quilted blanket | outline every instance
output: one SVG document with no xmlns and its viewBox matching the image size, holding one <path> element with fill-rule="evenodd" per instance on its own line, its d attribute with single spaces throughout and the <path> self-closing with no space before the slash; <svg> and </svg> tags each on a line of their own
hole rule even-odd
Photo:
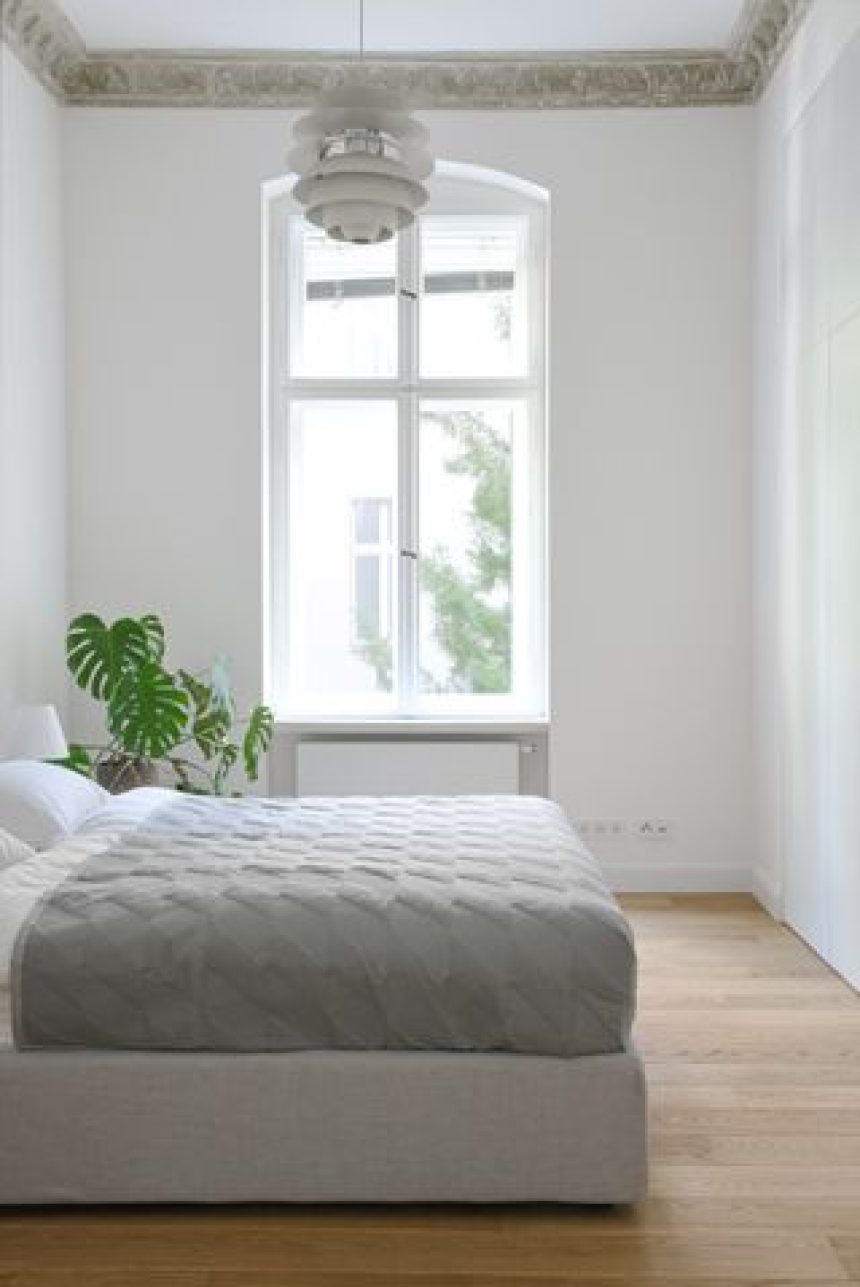
<svg viewBox="0 0 860 1287">
<path fill-rule="evenodd" d="M 294 1051 L 305 1049 L 496 1051 L 563 1056 L 616 1052 L 627 1045 L 634 1007 L 635 961 L 631 932 L 596 867 L 557 806 L 536 798 L 508 797 L 213 800 L 179 796 L 105 850 L 90 857 L 42 899 L 19 933 L 13 957 L 14 1032 L 19 1048 L 75 1047 L 138 1050 Z"/>
</svg>

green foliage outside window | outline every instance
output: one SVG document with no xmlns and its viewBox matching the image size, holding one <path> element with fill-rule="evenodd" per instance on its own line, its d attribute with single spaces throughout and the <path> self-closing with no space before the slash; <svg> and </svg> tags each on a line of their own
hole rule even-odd
<svg viewBox="0 0 860 1287">
<path fill-rule="evenodd" d="M 446 672 L 442 677 L 422 671 L 420 681 L 423 692 L 470 694 L 497 694 L 511 691 L 511 599 L 512 565 L 511 516 L 512 453 L 510 440 L 471 410 L 428 415 L 424 423 L 436 423 L 455 447 L 444 467 L 449 476 L 467 480 L 473 488 L 468 522 L 469 536 L 465 564 L 455 561 L 448 548 L 441 544 L 423 555 L 419 566 L 420 588 L 432 606 L 435 640 L 445 660 Z M 356 652 L 374 670 L 378 689 L 390 692 L 392 681 L 392 646 L 389 640 L 370 638 L 356 645 Z"/>
</svg>

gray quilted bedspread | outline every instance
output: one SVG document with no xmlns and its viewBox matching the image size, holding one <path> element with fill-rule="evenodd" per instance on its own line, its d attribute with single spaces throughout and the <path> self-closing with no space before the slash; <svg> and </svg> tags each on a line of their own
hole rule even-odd
<svg viewBox="0 0 860 1287">
<path fill-rule="evenodd" d="M 258 1051 L 321 1049 L 499 1051 L 568 1056 L 619 1051 L 628 1041 L 634 1006 L 635 962 L 631 933 L 595 865 L 557 807 L 544 800 L 514 797 L 205 800 L 180 796 L 113 847 L 89 858 L 42 902 L 18 935 L 13 975 L 16 1044 L 21 1047 Z"/>
</svg>

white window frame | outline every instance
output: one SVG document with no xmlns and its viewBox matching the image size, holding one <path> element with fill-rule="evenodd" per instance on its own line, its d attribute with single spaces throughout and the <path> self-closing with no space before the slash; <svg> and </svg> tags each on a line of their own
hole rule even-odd
<svg viewBox="0 0 860 1287">
<path fill-rule="evenodd" d="M 293 378 L 288 367 L 292 316 L 289 285 L 291 234 L 298 211 L 290 196 L 290 179 L 264 184 L 263 218 L 264 364 L 263 503 L 264 551 L 264 688 L 277 719 L 309 723 L 347 717 L 351 722 L 428 720 L 437 723 L 530 723 L 546 719 L 548 708 L 547 497 L 547 276 L 548 198 L 544 190 L 519 179 L 477 167 L 437 162 L 429 215 L 526 216 L 529 230 L 523 263 L 528 291 L 529 339 L 525 373 L 522 377 L 421 378 L 418 372 L 418 296 L 420 288 L 419 241 L 414 229 L 397 237 L 398 371 L 391 379 Z M 323 706 L 309 705 L 290 686 L 288 505 L 289 489 L 289 404 L 310 401 L 388 400 L 398 405 L 398 492 L 394 506 L 393 640 L 396 660 L 394 694 L 344 699 Z M 418 425 L 420 401 L 521 399 L 527 409 L 527 442 L 518 444 L 529 456 L 528 468 L 513 473 L 528 480 L 528 493 L 514 499 L 527 516 L 528 536 L 513 543 L 513 577 L 529 586 L 527 610 L 514 611 L 512 694 L 451 695 L 431 700 L 417 692 L 418 578 L 416 559 L 408 554 L 418 550 L 417 477 Z"/>
</svg>

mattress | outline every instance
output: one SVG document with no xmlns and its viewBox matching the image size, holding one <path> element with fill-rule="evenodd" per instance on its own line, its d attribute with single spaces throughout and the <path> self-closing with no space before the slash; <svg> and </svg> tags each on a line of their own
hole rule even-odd
<svg viewBox="0 0 860 1287">
<path fill-rule="evenodd" d="M 636 967 L 630 931 L 597 869 L 558 807 L 542 799 L 499 797 L 204 800 L 149 792 L 92 819 L 71 844 L 32 861 L 52 877 L 18 924 L 11 963 L 17 1044 L 27 1049 L 64 1048 L 197 1051 L 418 1050 L 578 1056 L 621 1052 L 629 1044 Z M 130 827 L 118 826 L 117 814 L 137 810 Z"/>
</svg>

